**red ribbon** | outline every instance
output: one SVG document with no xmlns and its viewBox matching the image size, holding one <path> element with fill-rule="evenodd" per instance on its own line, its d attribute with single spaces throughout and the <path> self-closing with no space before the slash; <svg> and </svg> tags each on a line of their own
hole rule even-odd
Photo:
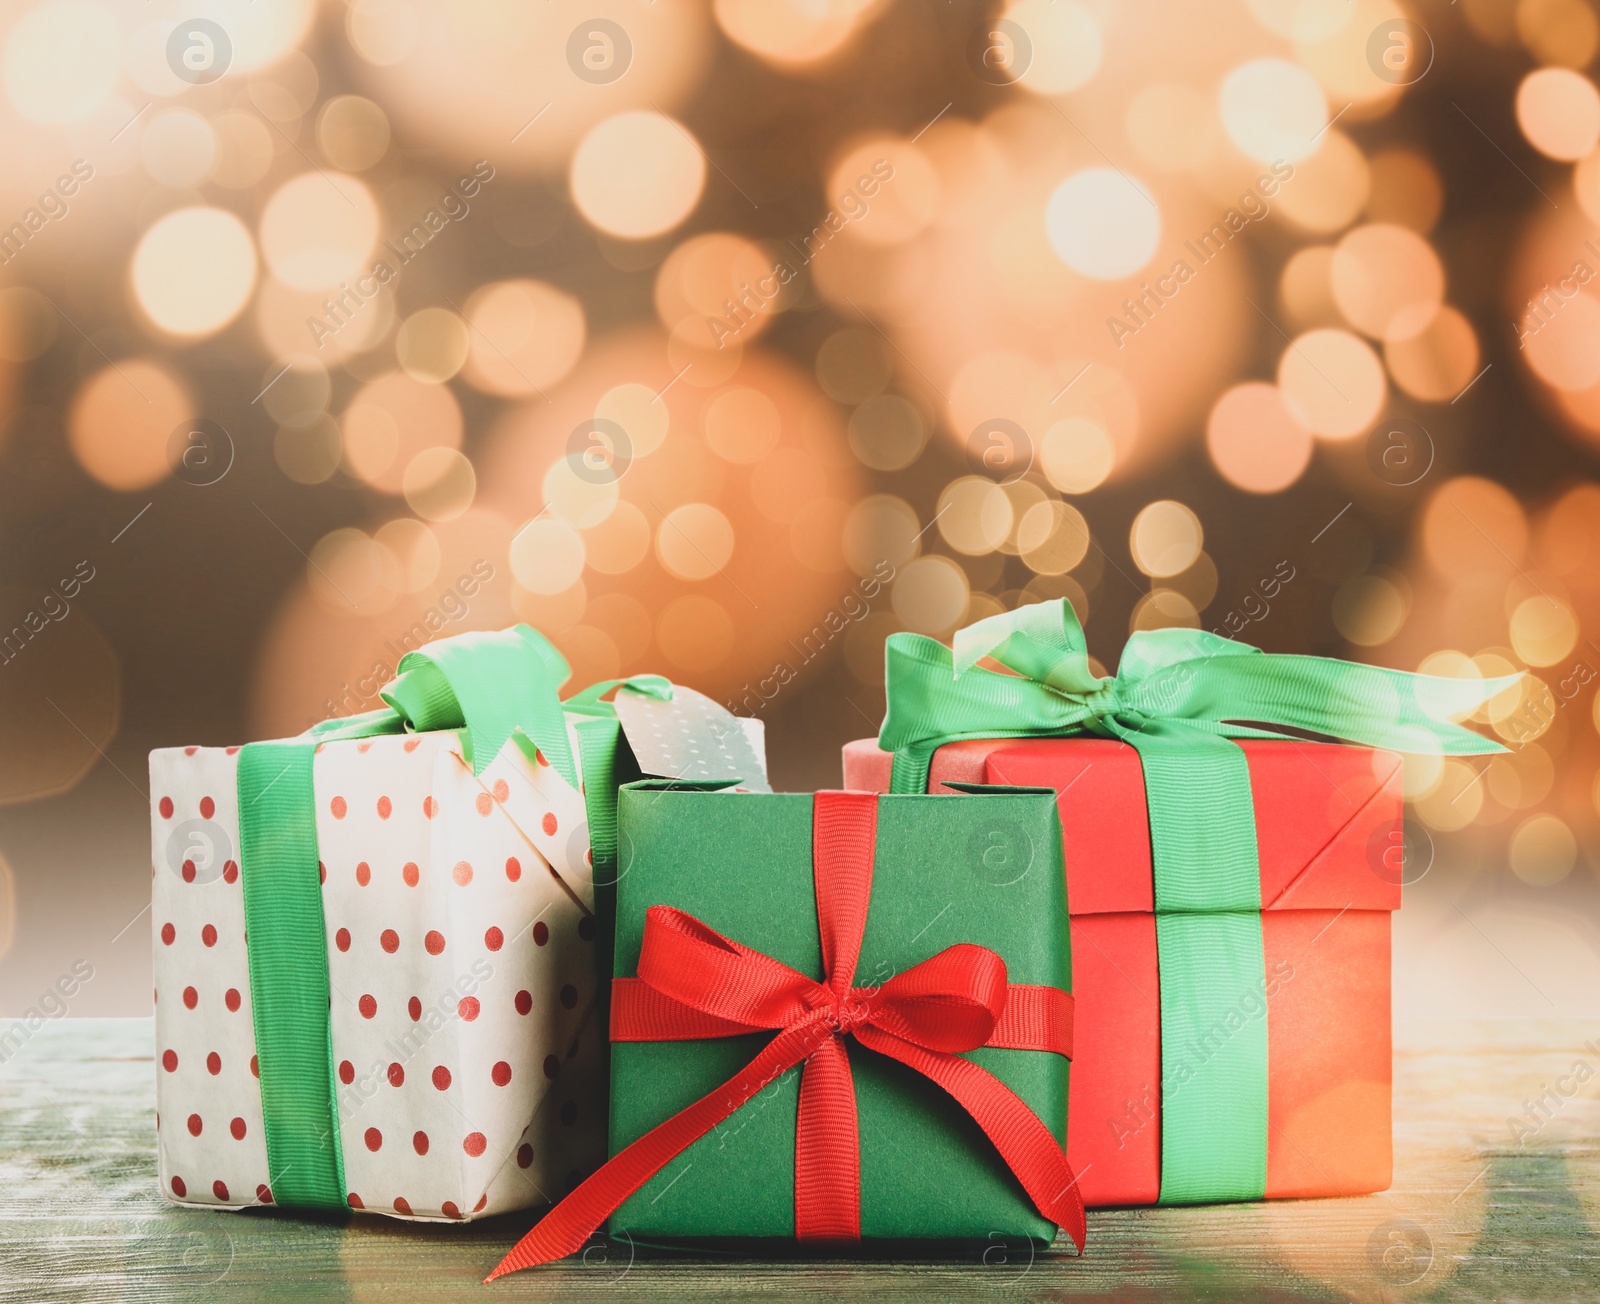
<svg viewBox="0 0 1600 1304">
<path fill-rule="evenodd" d="M 797 1239 L 852 1241 L 860 1238 L 860 1159 L 857 1108 L 844 1036 L 914 1068 L 953 1096 L 982 1128 L 1043 1216 L 1065 1228 L 1081 1253 L 1085 1228 L 1083 1202 L 1062 1147 L 1031 1109 L 1002 1082 L 960 1053 L 988 1045 L 1071 1054 L 1072 997 L 1057 988 L 1008 984 L 1003 958 L 972 943 L 953 945 L 876 988 L 853 986 L 870 896 L 878 794 L 821 791 L 814 798 L 814 879 L 825 981 L 820 982 L 718 933 L 684 911 L 658 905 L 648 909 L 637 978 L 614 980 L 612 1040 L 700 1039 L 777 1029 L 777 1035 L 735 1077 L 624 1148 L 557 1205 L 501 1262 L 489 1279 L 576 1253 L 606 1218 L 670 1161 L 794 1065 L 803 1062 L 796 1132 L 795 1225 Z"/>
</svg>

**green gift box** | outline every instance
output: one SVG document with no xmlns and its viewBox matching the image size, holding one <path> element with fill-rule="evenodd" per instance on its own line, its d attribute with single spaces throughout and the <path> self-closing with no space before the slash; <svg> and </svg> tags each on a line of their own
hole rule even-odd
<svg viewBox="0 0 1600 1304">
<path fill-rule="evenodd" d="M 1021 1240 L 1047 1245 L 1060 1225 L 1082 1246 L 1082 1204 L 1065 1156 L 1072 1005 L 1061 834 L 1053 790 L 967 786 L 963 798 L 862 793 L 746 794 L 666 781 L 642 781 L 621 789 L 615 971 L 612 995 L 611 1161 L 567 1198 L 507 1258 L 495 1275 L 574 1253 L 609 1213 L 611 1233 L 639 1240 L 721 1238 Z"/>
</svg>

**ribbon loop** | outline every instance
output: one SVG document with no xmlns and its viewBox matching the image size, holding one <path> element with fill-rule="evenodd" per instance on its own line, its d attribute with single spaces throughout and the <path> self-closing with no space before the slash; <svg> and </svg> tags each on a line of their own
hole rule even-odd
<svg viewBox="0 0 1600 1304">
<path fill-rule="evenodd" d="M 934 1050 L 950 1053 L 970 1051 L 988 1043 L 1007 1004 L 1009 991 L 1004 960 L 994 952 L 980 946 L 958 943 L 896 976 L 869 997 L 871 1010 L 867 1021 L 903 1039 Z"/>
<path fill-rule="evenodd" d="M 379 694 L 416 731 L 464 728 L 466 757 L 476 774 L 483 771 L 515 733 L 524 733 L 571 785 L 579 784 L 558 690 L 572 673 L 561 653 L 542 635 L 524 624 L 500 631 L 474 631 L 431 643 L 402 657 L 397 676 Z"/>
<path fill-rule="evenodd" d="M 655 906 L 648 909 L 638 968 L 639 979 L 650 987 L 692 1009 L 754 1029 L 783 1028 L 819 1010 L 832 1010 L 837 1004 L 829 988 L 775 960 L 723 936 L 693 916 L 675 908 Z"/>
</svg>

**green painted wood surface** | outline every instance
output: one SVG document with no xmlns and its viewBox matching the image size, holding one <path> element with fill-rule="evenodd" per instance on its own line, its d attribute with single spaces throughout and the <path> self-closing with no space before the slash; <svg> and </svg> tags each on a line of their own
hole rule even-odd
<svg viewBox="0 0 1600 1304">
<path fill-rule="evenodd" d="M 273 1214 L 209 1213 L 168 1207 L 155 1191 L 153 1034 L 148 1020 L 70 1020 L 43 1026 L 0 1070 L 0 1301 L 335 1300 L 579 1299 L 786 1300 L 1098 1300 L 1138 1302 L 1190 1297 L 1229 1301 L 1590 1300 L 1600 1298 L 1600 1026 L 1591 1021 L 1437 1023 L 1396 1028 L 1396 1188 L 1382 1196 L 1222 1207 L 1093 1211 L 1088 1256 L 991 1253 L 935 1262 L 826 1258 L 759 1261 L 609 1245 L 579 1259 L 483 1288 L 476 1284 L 529 1221 L 520 1215 L 459 1228 L 419 1228 L 375 1217 L 322 1225 Z"/>
</svg>

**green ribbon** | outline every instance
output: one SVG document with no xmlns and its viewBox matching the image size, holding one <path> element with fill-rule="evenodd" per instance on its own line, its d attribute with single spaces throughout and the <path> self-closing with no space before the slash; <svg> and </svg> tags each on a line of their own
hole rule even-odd
<svg viewBox="0 0 1600 1304">
<path fill-rule="evenodd" d="M 528 753 L 537 747 L 570 784 L 580 785 L 558 689 L 571 675 L 559 651 L 535 630 L 520 625 L 499 632 L 471 632 L 436 642 L 402 657 L 395 678 L 380 691 L 387 707 L 318 725 L 296 739 L 245 745 L 240 751 L 237 775 L 241 866 L 252 1002 L 271 1189 L 279 1205 L 320 1210 L 344 1209 L 346 1199 L 330 1038 L 329 987 L 312 772 L 315 749 L 323 742 L 406 732 L 461 730 L 464 755 L 478 775 L 512 738 Z M 607 802 L 615 803 L 615 789 L 585 787 L 591 828 L 604 822 Z M 592 688 L 574 699 L 573 711 L 594 724 L 610 709 Z M 627 686 L 670 697 L 671 685 L 657 677 L 643 677 Z M 596 765 L 616 768 L 598 745 Z"/>
<path fill-rule="evenodd" d="M 1519 679 L 1464 680 L 1412 674 L 1328 658 L 1272 654 L 1207 632 L 1181 629 L 1136 632 L 1129 637 L 1116 675 L 1099 677 L 1089 667 L 1084 635 L 1069 604 L 1060 599 L 993 616 L 956 632 L 953 650 L 921 634 L 891 634 L 886 649 L 887 708 L 879 744 L 893 753 L 892 792 L 925 792 L 933 752 L 956 740 L 1093 735 L 1122 740 L 1137 749 L 1143 769 L 1149 814 L 1161 997 L 1162 1075 L 1162 1204 L 1260 1199 L 1266 1182 L 1268 1058 L 1265 1017 L 1239 1019 L 1240 1002 L 1265 990 L 1259 864 L 1248 766 L 1235 738 L 1294 738 L 1293 729 L 1408 752 L 1466 755 L 1502 752 L 1504 747 L 1446 718 L 1471 712 Z"/>
</svg>

